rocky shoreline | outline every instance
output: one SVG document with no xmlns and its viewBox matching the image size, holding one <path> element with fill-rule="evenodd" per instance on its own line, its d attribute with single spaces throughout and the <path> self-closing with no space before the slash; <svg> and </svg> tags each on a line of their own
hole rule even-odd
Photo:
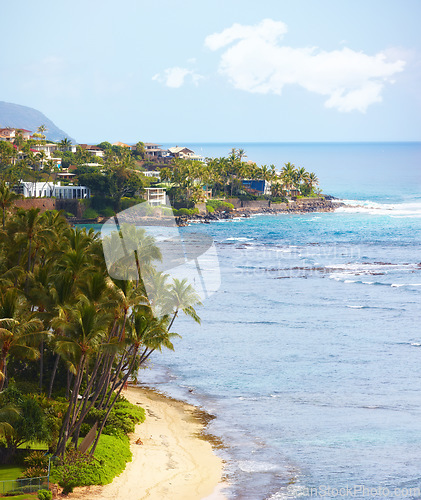
<svg viewBox="0 0 421 500">
<path fill-rule="evenodd" d="M 253 215 L 260 214 L 270 215 L 287 214 L 322 213 L 323 212 L 332 212 L 337 208 L 345 205 L 340 202 L 333 202 L 334 197 L 330 196 L 325 199 L 319 199 L 309 200 L 311 199 L 293 201 L 288 203 L 274 204 L 269 204 L 265 207 L 238 207 L 231 211 L 221 211 L 219 212 L 200 214 L 193 216 L 182 216 L 176 217 L 176 224 L 181 227 L 196 223 L 209 223 L 221 220 L 227 220 L 242 217 L 247 218 Z"/>
<path fill-rule="evenodd" d="M 189 216 L 177 216 L 175 219 L 177 226 L 181 227 L 196 223 L 209 223 L 221 220 L 227 220 L 240 217 L 246 218 L 258 214 L 272 215 L 283 214 L 295 214 L 310 213 L 331 212 L 340 207 L 345 205 L 339 201 L 332 202 L 337 199 L 331 196 L 326 196 L 326 198 L 304 199 L 277 204 L 266 201 L 253 204 L 244 203 L 237 200 L 230 200 L 237 202 L 237 206 L 231 211 L 216 211 L 213 213 L 207 213 L 205 209 L 197 215 Z M 153 216 L 149 217 L 142 217 L 142 223 L 145 225 L 155 225 L 174 226 L 174 218 L 163 216 L 156 217 Z M 102 224 L 109 218 L 103 217 L 99 217 L 95 219 L 87 219 L 71 217 L 67 219 L 72 225 L 79 224 Z M 125 220 L 125 222 L 136 224 L 136 217 L 132 220 Z"/>
</svg>

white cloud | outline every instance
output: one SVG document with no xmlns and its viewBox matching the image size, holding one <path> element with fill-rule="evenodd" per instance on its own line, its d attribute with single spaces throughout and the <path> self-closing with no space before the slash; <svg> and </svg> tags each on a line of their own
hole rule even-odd
<svg viewBox="0 0 421 500">
<path fill-rule="evenodd" d="M 364 113 L 369 105 L 383 100 L 381 94 L 385 83 L 393 83 L 393 76 L 404 70 L 405 60 L 395 58 L 388 62 L 387 57 L 390 53 L 380 52 L 372 56 L 345 47 L 340 50 L 324 51 L 316 47 L 310 48 L 293 48 L 279 43 L 287 29 L 287 25 L 266 18 L 257 25 L 249 26 L 235 24 L 219 33 L 215 33 L 205 38 L 205 45 L 213 51 L 225 48 L 220 60 L 219 72 L 225 76 L 235 88 L 254 93 L 271 93 L 280 95 L 284 86 L 290 84 L 298 85 L 307 90 L 328 97 L 324 104 L 328 108 L 335 108 L 343 112 L 357 110 Z"/>
<path fill-rule="evenodd" d="M 277 40 L 287 33 L 287 26 L 283 22 L 266 19 L 256 26 L 246 26 L 236 23 L 231 26 L 220 33 L 216 33 L 208 36 L 205 40 L 205 45 L 212 50 L 217 50 L 237 40 L 258 38 L 272 44 L 275 44 Z"/>
<path fill-rule="evenodd" d="M 193 71 L 186 68 L 176 67 L 172 67 L 164 70 L 163 74 L 159 73 L 153 76 L 152 79 L 159 82 L 164 84 L 168 87 L 173 88 L 178 88 L 182 86 L 185 82 L 187 77 L 189 77 L 193 83 L 193 84 L 198 85 L 199 81 L 205 77 Z"/>
</svg>

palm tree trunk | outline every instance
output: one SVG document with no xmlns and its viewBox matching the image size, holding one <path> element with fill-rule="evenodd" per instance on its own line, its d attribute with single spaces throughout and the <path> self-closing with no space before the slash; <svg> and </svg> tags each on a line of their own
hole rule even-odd
<svg viewBox="0 0 421 500">
<path fill-rule="evenodd" d="M 174 314 L 168 327 L 168 331 L 170 330 L 178 314 L 178 308 L 174 313 Z"/>
<path fill-rule="evenodd" d="M 0 380 L 0 392 L 2 391 L 6 383 L 7 371 L 6 356 L 3 354 L 2 358 L 0 360 L 0 371 L 3 375 Z"/>
<path fill-rule="evenodd" d="M 39 386 L 39 390 L 40 394 L 42 393 L 43 383 L 43 375 L 44 355 L 44 342 L 45 341 L 41 340 L 40 347 L 40 369 Z"/>
<path fill-rule="evenodd" d="M 59 353 L 58 355 L 57 353 L 55 360 L 52 373 L 50 382 L 49 387 L 48 397 L 51 398 L 52 393 L 53 389 L 54 382 L 57 370 L 60 357 Z"/>
<path fill-rule="evenodd" d="M 66 394 L 66 399 L 69 399 L 70 394 L 70 390 L 71 380 L 73 378 L 73 374 L 68 370 L 67 371 L 67 377 Z"/>
<path fill-rule="evenodd" d="M 90 452 L 90 456 L 93 456 L 97 446 L 100 437 L 104 428 L 109 415 L 122 391 L 122 390 L 130 375 L 134 366 L 135 361 L 137 352 L 134 352 L 132 362 L 129 369 L 127 371 L 126 375 L 124 376 L 120 387 L 116 393 L 114 399 L 108 407 L 108 408 L 101 425 L 99 429 L 93 445 Z"/>
</svg>

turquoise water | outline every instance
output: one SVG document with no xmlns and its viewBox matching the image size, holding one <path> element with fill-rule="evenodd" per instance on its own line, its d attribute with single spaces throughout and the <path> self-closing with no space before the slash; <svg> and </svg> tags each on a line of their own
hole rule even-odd
<svg viewBox="0 0 421 500">
<path fill-rule="evenodd" d="M 228 447 L 220 452 L 227 463 L 227 471 L 231 485 L 226 494 L 232 499 L 338 498 L 346 493 L 353 498 L 397 498 L 421 498 L 421 494 L 410 488 L 421 488 L 421 338 L 420 327 L 421 281 L 421 144 L 406 144 L 191 145 L 195 150 L 208 156 L 228 154 L 230 147 L 245 147 L 250 160 L 281 165 L 288 161 L 318 173 L 324 192 L 347 199 L 348 206 L 333 213 L 260 216 L 185 228 L 181 230 L 211 233 L 217 245 L 222 278 L 221 288 L 200 308 L 201 327 L 184 318 L 177 319 L 175 330 L 184 337 L 176 342 L 176 351 L 154 356 L 151 369 L 141 373 L 142 380 L 169 394 L 200 405 L 217 416 L 209 430 L 222 437 Z"/>
</svg>

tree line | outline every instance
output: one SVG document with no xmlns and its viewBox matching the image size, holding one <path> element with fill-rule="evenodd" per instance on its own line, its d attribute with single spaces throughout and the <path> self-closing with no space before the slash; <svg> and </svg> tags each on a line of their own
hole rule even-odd
<svg viewBox="0 0 421 500">
<path fill-rule="evenodd" d="M 200 323 L 195 307 L 200 304 L 199 297 L 186 280 L 169 280 L 168 276 L 155 270 L 154 264 L 161 259 L 160 250 L 142 228 L 129 227 L 126 234 L 131 238 L 130 248 L 137 248 L 137 264 L 139 273 L 136 279 L 119 280 L 109 277 L 104 258 L 103 245 L 112 245 L 115 234 L 103 243 L 95 231 L 71 227 L 61 213 L 53 211 L 40 213 L 38 209 L 22 210 L 12 208 L 16 196 L 3 182 L 0 186 L 0 204 L 2 211 L 2 223 L 0 227 L 0 392 L 0 438 L 7 447 L 16 449 L 19 425 L 25 420 L 22 398 L 12 397 L 14 388 L 29 382 L 31 389 L 26 397 L 36 406 L 42 393 L 44 407 L 51 408 L 54 401 L 61 401 L 62 409 L 56 415 L 56 432 L 48 434 L 50 450 L 63 457 L 70 442 L 76 449 L 86 418 L 96 412 L 101 414 L 94 443 L 89 453 L 93 454 L 111 412 L 126 382 L 137 374 L 154 352 L 173 348 L 173 339 L 178 335 L 171 329 L 180 310 Z M 34 439 L 42 436 L 34 431 Z"/>
<path fill-rule="evenodd" d="M 263 180 L 271 184 L 272 198 L 287 196 L 293 189 L 306 196 L 313 194 L 319 182 L 315 172 L 307 172 L 305 168 L 298 168 L 287 162 L 281 170 L 277 171 L 275 165 L 263 165 L 259 167 L 254 163 L 244 161 L 245 153 L 244 149 L 233 149 L 228 157 L 212 158 L 207 158 L 205 162 L 185 159 L 174 159 L 172 165 L 161 169 L 160 174 L 161 180 L 172 184 L 169 193 L 174 202 L 179 203 L 185 201 L 190 201 L 197 203 L 205 200 L 204 185 L 210 190 L 213 196 L 229 197 L 247 195 L 242 181 L 246 179 L 255 180 Z"/>
</svg>

